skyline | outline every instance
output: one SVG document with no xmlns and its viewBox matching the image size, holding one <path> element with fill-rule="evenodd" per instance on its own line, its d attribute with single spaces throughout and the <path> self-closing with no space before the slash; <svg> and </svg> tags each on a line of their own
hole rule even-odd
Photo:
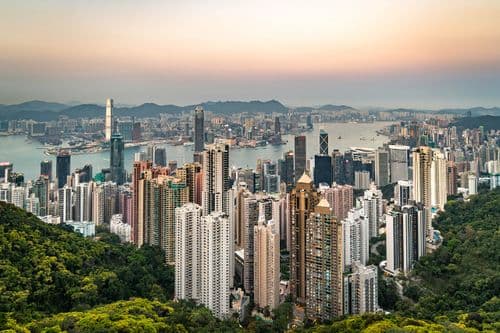
<svg viewBox="0 0 500 333">
<path fill-rule="evenodd" d="M 351 3 L 315 1 L 314 5 L 297 2 L 265 4 L 261 2 L 237 4 L 225 1 L 197 5 L 194 1 L 179 3 L 144 2 L 139 6 L 131 1 L 90 2 L 76 1 L 69 3 L 54 0 L 42 2 L 4 3 L 0 22 L 0 46 L 4 51 L 0 56 L 0 104 L 12 104 L 35 99 L 63 102 L 102 102 L 111 95 L 119 104 L 137 104 L 148 102 L 188 105 L 207 100 L 279 100 L 289 106 L 331 104 L 345 104 L 354 106 L 434 108 L 484 106 L 500 106 L 500 23 L 496 18 L 500 16 L 500 3 L 487 0 L 473 2 L 456 1 L 437 4 L 427 1 L 402 3 L 357 1 Z"/>
</svg>

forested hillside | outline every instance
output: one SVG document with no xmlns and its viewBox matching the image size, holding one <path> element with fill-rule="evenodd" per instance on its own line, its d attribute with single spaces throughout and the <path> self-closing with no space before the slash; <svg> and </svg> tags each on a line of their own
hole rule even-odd
<svg viewBox="0 0 500 333">
<path fill-rule="evenodd" d="M 138 249 L 130 245 L 113 244 L 108 242 L 90 240 L 62 227 L 45 224 L 32 215 L 11 205 L 0 202 L 0 330 L 9 316 L 23 323 L 35 318 L 64 311 L 88 309 L 97 305 L 134 297 L 142 297 L 164 301 L 171 299 L 173 292 L 173 272 L 163 264 L 163 254 L 159 249 L 147 246 Z"/>
</svg>

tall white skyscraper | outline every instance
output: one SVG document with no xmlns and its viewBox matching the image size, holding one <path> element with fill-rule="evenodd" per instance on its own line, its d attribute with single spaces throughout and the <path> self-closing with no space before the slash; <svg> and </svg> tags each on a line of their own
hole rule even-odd
<svg viewBox="0 0 500 333">
<path fill-rule="evenodd" d="M 106 102 L 105 126 L 105 140 L 106 142 L 110 142 L 112 134 L 112 117 L 113 103 L 113 99 L 107 99 Z"/>
<path fill-rule="evenodd" d="M 344 256 L 344 267 L 350 267 L 353 262 L 357 261 L 364 265 L 368 262 L 369 256 L 369 231 L 368 220 L 364 215 L 362 208 L 353 208 L 348 213 L 348 217 L 342 221 L 343 236 L 344 246 L 343 244 Z"/>
<path fill-rule="evenodd" d="M 193 203 L 188 203 L 180 207 L 176 208 L 175 215 L 176 224 L 175 261 L 175 299 L 188 299 L 199 300 L 201 287 L 201 207 Z"/>
<path fill-rule="evenodd" d="M 75 197 L 75 212 L 74 221 L 84 222 L 85 221 L 92 221 L 92 184 L 86 183 L 80 183 L 76 186 Z"/>
<path fill-rule="evenodd" d="M 234 258 L 234 253 L 232 250 L 233 238 L 230 231 L 230 222 L 224 212 L 213 212 L 206 216 L 201 217 L 201 274 L 201 291 L 199 295 L 199 301 L 210 309 L 219 318 L 224 318 L 228 316 L 230 312 L 230 286 L 232 277 L 230 263 Z"/>
<path fill-rule="evenodd" d="M 72 189 L 70 186 L 66 185 L 64 187 L 58 190 L 58 199 L 59 213 L 60 221 L 63 222 L 72 221 L 73 216 L 72 215 L 72 208 L 73 194 Z"/>
<path fill-rule="evenodd" d="M 444 206 L 447 200 L 447 161 L 443 153 L 438 150 L 434 150 L 432 155 L 431 170 L 431 205 L 436 208 L 440 210 L 444 210 Z"/>
<path fill-rule="evenodd" d="M 382 192 L 376 188 L 376 187 L 373 183 L 370 189 L 365 191 L 364 195 L 361 199 L 362 206 L 364 210 L 364 216 L 368 219 L 369 235 L 370 238 L 378 236 L 378 229 L 382 223 L 383 211 L 383 199 Z"/>
<path fill-rule="evenodd" d="M 229 189 L 229 146 L 221 144 L 214 144 L 207 146 L 203 153 L 203 179 L 202 200 L 203 214 L 207 215 L 214 211 L 229 213 L 228 208 L 228 204 L 229 198 L 228 193 Z"/>
</svg>

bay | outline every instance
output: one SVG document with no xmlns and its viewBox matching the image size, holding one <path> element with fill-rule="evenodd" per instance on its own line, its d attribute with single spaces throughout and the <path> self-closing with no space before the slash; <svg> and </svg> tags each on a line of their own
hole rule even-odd
<svg viewBox="0 0 500 333">
<path fill-rule="evenodd" d="M 374 122 L 372 123 L 330 123 L 314 124 L 314 130 L 305 133 L 307 146 L 307 156 L 311 157 L 319 152 L 319 131 L 323 128 L 329 135 L 329 152 L 336 148 L 343 152 L 352 147 L 376 148 L 387 142 L 388 138 L 382 135 L 378 136 L 376 132 L 393 123 L 390 122 Z M 53 160 L 53 172 L 55 176 L 55 156 L 44 156 L 44 150 L 38 142 L 26 140 L 25 136 L 1 136 L 0 141 L 0 162 L 5 161 L 12 162 L 14 166 L 14 171 L 24 173 L 26 180 L 35 179 L 40 173 L 40 161 L 45 160 Z M 288 142 L 283 145 L 274 146 L 270 145 L 256 148 L 235 148 L 230 150 L 230 167 L 255 167 L 257 159 L 265 159 L 276 160 L 282 157 L 285 152 L 294 149 L 294 135 L 284 135 L 282 139 Z M 71 155 L 71 170 L 81 167 L 86 164 L 92 164 L 94 174 L 105 168 L 109 167 L 109 151 L 88 154 Z M 167 160 L 176 160 L 179 165 L 192 161 L 193 146 L 173 146 L 165 144 L 158 146 L 167 148 Z M 127 172 L 131 171 L 135 152 L 144 151 L 146 147 L 131 147 L 125 149 L 125 163 Z"/>
</svg>

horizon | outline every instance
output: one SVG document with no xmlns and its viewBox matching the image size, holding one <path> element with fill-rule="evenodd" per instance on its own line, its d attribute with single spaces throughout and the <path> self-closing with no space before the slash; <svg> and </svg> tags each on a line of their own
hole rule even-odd
<svg viewBox="0 0 500 333">
<path fill-rule="evenodd" d="M 133 105 L 146 101 L 162 104 L 190 105 L 199 100 L 278 100 L 289 106 L 341 104 L 362 108 L 388 108 L 403 107 L 421 109 L 462 108 L 478 106 L 489 107 L 500 105 L 500 23 L 500 3 L 492 0 L 404 3 L 358 0 L 348 4 L 341 1 L 316 1 L 312 4 L 280 1 L 269 4 L 262 1 L 238 4 L 221 0 L 209 4 L 192 1 L 178 3 L 117 1 L 95 2 L 49 0 L 44 2 L 30 1 L 5 4 L 0 17 L 0 45 L 5 52 L 0 57 L 0 99 L 3 104 L 14 104 L 29 100 L 79 101 L 86 104 L 104 100 L 111 95 L 122 104 Z"/>
<path fill-rule="evenodd" d="M 436 108 L 425 107 L 419 108 L 403 105 L 397 105 L 393 107 L 373 105 L 366 105 L 362 106 L 328 102 L 323 104 L 309 105 L 291 105 L 277 99 L 271 99 L 267 100 L 261 99 L 235 100 L 211 100 L 201 101 L 197 103 L 177 104 L 166 102 L 168 103 L 160 103 L 152 101 L 146 101 L 134 104 L 117 103 L 117 100 L 112 97 L 108 97 L 114 100 L 114 108 L 130 108 L 139 107 L 148 104 L 152 104 L 162 106 L 171 105 L 181 107 L 195 106 L 207 103 L 224 103 L 233 102 L 244 103 L 259 102 L 264 103 L 273 102 L 277 102 L 291 109 L 303 107 L 313 108 L 318 108 L 329 105 L 351 107 L 357 110 L 366 111 L 366 110 L 373 111 L 388 111 L 400 109 L 404 109 L 418 111 L 438 111 L 450 109 L 451 110 L 458 109 L 456 110 L 481 109 L 491 109 L 500 108 L 500 105 L 485 106 L 481 105 L 474 105 L 458 107 L 447 106 Z M 36 102 L 60 104 L 67 106 L 69 108 L 80 105 L 96 105 L 102 107 L 106 107 L 106 101 L 102 102 L 88 101 L 90 102 L 72 101 L 58 101 L 48 100 L 32 99 L 10 104 L 0 102 L 0 106 L 13 106 Z"/>
</svg>

